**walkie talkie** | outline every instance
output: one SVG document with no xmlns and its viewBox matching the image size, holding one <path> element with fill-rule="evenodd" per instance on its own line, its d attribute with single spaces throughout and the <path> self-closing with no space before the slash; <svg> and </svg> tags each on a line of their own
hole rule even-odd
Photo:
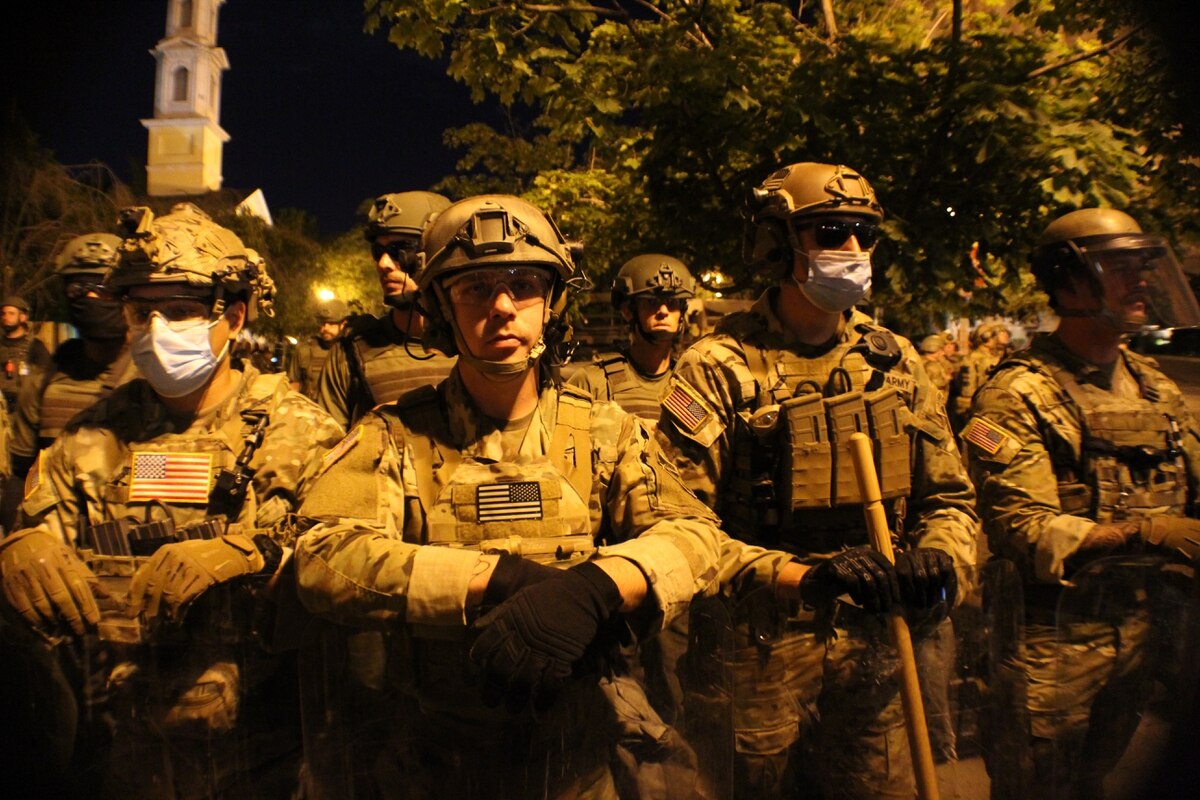
<svg viewBox="0 0 1200 800">
<path fill-rule="evenodd" d="M 257 417 L 254 427 L 246 437 L 244 446 L 233 467 L 219 471 L 210 494 L 207 510 L 207 516 L 222 516 L 231 523 L 237 519 L 245 502 L 246 494 L 255 471 L 248 466 L 257 449 L 262 443 L 269 418 L 265 412 L 245 412 L 244 417 Z"/>
</svg>

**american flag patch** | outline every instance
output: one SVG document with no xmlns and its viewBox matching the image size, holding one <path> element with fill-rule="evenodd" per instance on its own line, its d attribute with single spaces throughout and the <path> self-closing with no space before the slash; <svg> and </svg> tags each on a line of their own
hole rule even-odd
<svg viewBox="0 0 1200 800">
<path fill-rule="evenodd" d="M 1009 435 L 1005 431 L 988 420 L 981 417 L 974 417 L 962 432 L 963 440 L 972 443 L 990 455 L 994 455 L 1000 448 Z"/>
<path fill-rule="evenodd" d="M 158 500 L 167 502 L 206 503 L 209 498 L 212 469 L 212 455 L 208 453 L 186 453 L 134 452 L 129 491 L 129 501 L 145 501 Z"/>
<path fill-rule="evenodd" d="M 685 386 L 677 383 L 663 400 L 663 406 L 671 414 L 673 418 L 689 432 L 694 433 L 703 425 L 709 416 L 709 412 L 700 400 Z"/>
<path fill-rule="evenodd" d="M 477 487 L 477 518 L 479 523 L 527 519 L 541 519 L 543 515 L 539 483 L 535 482 L 512 482 L 481 485 Z"/>
</svg>

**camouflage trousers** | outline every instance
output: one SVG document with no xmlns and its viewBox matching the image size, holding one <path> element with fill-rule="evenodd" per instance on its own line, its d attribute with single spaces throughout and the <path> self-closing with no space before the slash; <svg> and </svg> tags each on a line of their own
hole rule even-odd
<svg viewBox="0 0 1200 800">
<path fill-rule="evenodd" d="M 829 636 L 810 621 L 786 620 L 780 633 L 767 643 L 755 643 L 748 625 L 735 625 L 731 650 L 689 654 L 685 661 L 685 729 L 705 769 L 718 772 L 730 759 L 712 732 L 724 730 L 731 734 L 732 776 L 713 775 L 713 785 L 732 785 L 735 798 L 820 798 L 824 800 L 862 800 L 884 798 L 911 800 L 916 790 L 897 679 L 898 658 L 887 640 L 884 619 L 848 611 Z M 705 637 L 694 630 L 693 643 Z"/>
<path fill-rule="evenodd" d="M 991 731 L 987 762 L 994 800 L 1101 798 L 1103 778 L 1113 769 L 1130 741 L 1148 701 L 1150 682 L 1146 673 L 1148 665 L 1149 615 L 1136 609 L 1125 618 L 1115 622 L 1079 622 L 1061 625 L 1027 622 L 1015 656 L 997 665 L 991 689 Z"/>
</svg>

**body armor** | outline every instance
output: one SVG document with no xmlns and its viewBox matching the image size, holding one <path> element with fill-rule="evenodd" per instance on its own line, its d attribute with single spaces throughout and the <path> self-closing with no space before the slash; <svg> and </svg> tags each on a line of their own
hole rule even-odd
<svg viewBox="0 0 1200 800">
<path fill-rule="evenodd" d="M 584 368 L 602 371 L 607 393 L 594 399 L 614 401 L 626 411 L 652 423 L 657 422 L 661 409 L 661 394 L 670 373 L 649 378 L 639 373 L 624 353 L 605 353 L 594 364 Z"/>
<path fill-rule="evenodd" d="M 351 424 L 376 405 L 393 401 L 417 387 L 436 385 L 447 376 L 454 361 L 437 353 L 428 358 L 420 339 L 407 337 L 392 324 L 389 313 L 384 319 L 369 318 L 353 320 L 351 332 L 339 341 L 339 345 L 344 347 L 350 369 L 365 397 L 349 398 L 351 407 Z"/>
<path fill-rule="evenodd" d="M 80 375 L 82 353 L 75 354 L 66 342 L 55 356 L 55 364 L 43 377 L 40 394 L 40 416 L 37 433 L 37 445 L 40 450 L 48 447 L 62 432 L 73 417 L 99 400 L 108 397 L 117 386 L 138 376 L 127 350 L 100 372 L 91 377 Z M 83 342 L 76 340 L 81 351 Z"/>
</svg>

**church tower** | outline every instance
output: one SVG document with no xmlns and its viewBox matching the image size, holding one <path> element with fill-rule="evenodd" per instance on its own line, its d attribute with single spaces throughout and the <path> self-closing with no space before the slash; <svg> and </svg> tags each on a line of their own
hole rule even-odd
<svg viewBox="0 0 1200 800">
<path fill-rule="evenodd" d="M 190 195 L 200 194 L 221 189 L 223 144 L 231 138 L 219 125 L 221 73 L 230 67 L 224 50 L 216 45 L 218 9 L 226 0 L 168 0 L 166 35 L 151 52 L 157 62 L 154 116 L 141 122 L 149 131 L 147 166 L 147 191 L 150 196 Z"/>
</svg>

